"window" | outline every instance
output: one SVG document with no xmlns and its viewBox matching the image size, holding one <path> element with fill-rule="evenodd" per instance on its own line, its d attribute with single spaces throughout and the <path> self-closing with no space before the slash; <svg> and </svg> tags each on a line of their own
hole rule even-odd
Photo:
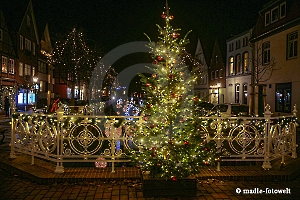
<svg viewBox="0 0 300 200">
<path fill-rule="evenodd" d="M 263 49 L 263 55 L 262 57 L 263 61 L 262 59 L 262 64 L 265 65 L 270 63 L 270 42 L 265 42 L 264 44 L 263 42 L 263 47 L 262 51 Z"/>
<path fill-rule="evenodd" d="M 6 56 L 2 56 L 2 72 L 7 73 L 8 69 L 8 61 Z"/>
<path fill-rule="evenodd" d="M 23 36 L 20 35 L 20 50 L 23 50 L 24 48 L 24 41 Z"/>
<path fill-rule="evenodd" d="M 31 16 L 27 15 L 27 26 L 30 27 L 30 17 Z"/>
<path fill-rule="evenodd" d="M 276 84 L 275 103 L 275 111 L 278 112 L 285 112 L 290 113 L 291 111 L 291 85 L 292 87 L 291 83 L 278 83 L 280 84 Z"/>
<path fill-rule="evenodd" d="M 298 31 L 288 34 L 287 39 L 287 57 L 288 59 L 297 57 L 298 39 Z"/>
<path fill-rule="evenodd" d="M 244 37 L 243 40 L 243 47 L 248 46 L 248 37 Z"/>
<path fill-rule="evenodd" d="M 244 84 L 243 87 L 243 101 L 242 99 L 243 103 L 243 104 L 247 104 L 247 93 L 248 95 L 247 88 L 247 84 Z"/>
<path fill-rule="evenodd" d="M 234 60 L 233 56 L 229 58 L 229 75 L 233 75 L 234 73 Z"/>
<path fill-rule="evenodd" d="M 14 74 L 14 70 L 15 72 L 14 67 L 14 59 L 9 59 L 9 66 L 7 67 L 9 67 L 8 71 L 10 74 Z"/>
<path fill-rule="evenodd" d="M 272 9 L 271 12 L 271 23 L 272 23 L 278 20 L 279 10 L 277 6 L 276 8 Z"/>
<path fill-rule="evenodd" d="M 39 61 L 38 64 L 38 72 L 45 73 L 46 75 L 47 71 L 47 64 L 41 61 Z"/>
<path fill-rule="evenodd" d="M 212 71 L 211 74 L 211 80 L 215 79 L 214 78 L 214 71 Z"/>
<path fill-rule="evenodd" d="M 239 103 L 239 99 L 240 89 L 240 84 L 236 84 L 235 87 L 235 103 Z"/>
<path fill-rule="evenodd" d="M 281 4 L 280 7 L 280 19 L 285 17 L 286 15 L 286 2 L 285 2 Z"/>
<path fill-rule="evenodd" d="M 34 41 L 32 44 L 32 54 L 35 55 L 36 53 L 35 54 L 36 47 Z"/>
<path fill-rule="evenodd" d="M 32 68 L 32 76 L 35 76 L 36 75 L 35 71 L 35 67 L 33 65 Z"/>
<path fill-rule="evenodd" d="M 216 62 L 217 64 L 218 62 L 218 55 L 215 56 Z"/>
<path fill-rule="evenodd" d="M 215 79 L 218 79 L 218 70 L 216 70 L 215 73 Z"/>
<path fill-rule="evenodd" d="M 240 40 L 237 40 L 236 43 L 236 49 L 239 49 L 240 47 Z"/>
<path fill-rule="evenodd" d="M 229 46 L 229 52 L 233 51 L 234 47 L 233 49 L 233 43 L 230 43 Z"/>
<path fill-rule="evenodd" d="M 23 73 L 24 67 L 22 62 L 20 62 L 19 65 L 19 76 L 23 76 Z"/>
<path fill-rule="evenodd" d="M 26 38 L 25 39 L 25 50 L 31 51 L 31 41 Z"/>
<path fill-rule="evenodd" d="M 224 74 L 223 76 L 223 69 L 220 69 L 219 74 L 219 78 L 223 78 Z"/>
<path fill-rule="evenodd" d="M 270 23 L 270 12 L 266 12 L 265 15 L 265 26 L 269 25 Z"/>
<path fill-rule="evenodd" d="M 27 75 L 31 76 L 31 66 L 27 64 L 25 64 L 24 75 L 26 76 Z"/>
<path fill-rule="evenodd" d="M 247 73 L 249 69 L 249 53 L 247 52 L 246 51 L 243 55 L 243 73 Z"/>
<path fill-rule="evenodd" d="M 3 32 L 1 28 L 0 30 L 0 41 L 4 40 L 3 39 Z"/>
<path fill-rule="evenodd" d="M 241 55 L 239 54 L 237 55 L 236 56 L 236 66 L 235 64 L 236 70 L 235 68 L 236 74 L 240 74 L 241 72 Z"/>
</svg>

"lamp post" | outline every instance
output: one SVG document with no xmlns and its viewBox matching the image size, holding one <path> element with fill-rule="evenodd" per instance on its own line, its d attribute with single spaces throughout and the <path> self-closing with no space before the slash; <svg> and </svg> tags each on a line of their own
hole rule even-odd
<svg viewBox="0 0 300 200">
<path fill-rule="evenodd" d="M 33 77 L 34 88 L 35 100 L 35 110 L 37 107 L 37 97 L 38 83 L 38 77 Z"/>
</svg>

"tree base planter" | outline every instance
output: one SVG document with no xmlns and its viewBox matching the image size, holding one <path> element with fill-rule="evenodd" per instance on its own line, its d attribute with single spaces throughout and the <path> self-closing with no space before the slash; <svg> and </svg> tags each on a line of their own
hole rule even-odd
<svg viewBox="0 0 300 200">
<path fill-rule="evenodd" d="M 151 178 L 146 175 L 142 175 L 143 192 L 143 196 L 146 198 L 151 197 L 192 197 L 196 196 L 197 188 L 197 183 L 195 178 L 193 178 L 179 179 L 175 181 L 171 180 L 155 179 Z"/>
</svg>

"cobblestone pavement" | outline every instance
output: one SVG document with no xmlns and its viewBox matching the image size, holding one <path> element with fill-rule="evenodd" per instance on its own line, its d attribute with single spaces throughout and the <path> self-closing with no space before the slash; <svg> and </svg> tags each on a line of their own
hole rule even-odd
<svg viewBox="0 0 300 200">
<path fill-rule="evenodd" d="M 143 198 L 142 186 L 139 180 L 125 180 L 105 182 L 101 181 L 95 182 L 81 182 L 69 184 L 67 182 L 59 184 L 45 185 L 41 185 L 34 183 L 29 180 L 23 179 L 13 174 L 9 174 L 1 170 L 0 171 L 0 199 L 18 199 L 35 200 L 44 199 L 42 200 L 71 199 L 99 199 L 122 200 L 133 199 L 131 200 L 156 199 L 200 199 L 272 199 L 299 199 L 300 195 L 300 176 L 291 182 L 255 182 L 210 180 L 200 181 L 197 183 L 198 189 L 196 197 L 182 198 Z M 244 189 L 251 189 L 257 192 L 263 190 L 271 194 L 242 194 Z M 272 190 L 273 188 L 273 193 L 280 192 L 275 189 L 284 189 L 285 192 L 290 192 L 290 194 L 272 194 Z M 240 188 L 242 193 L 238 194 L 239 188 Z"/>
<path fill-rule="evenodd" d="M 162 200 L 167 199 L 179 199 L 177 200 L 186 199 L 249 199 L 299 199 L 300 195 L 300 175 L 291 181 L 238 181 L 215 179 L 211 179 L 199 180 L 197 186 L 197 197 L 167 198 L 143 198 L 142 185 L 139 179 L 124 179 L 112 180 L 105 182 L 101 179 L 92 181 L 91 182 L 81 181 L 70 183 L 66 182 L 60 183 L 53 183 L 49 185 L 38 184 L 11 172 L 0 169 L 0 200 L 11 200 L 26 199 L 30 200 L 34 199 L 38 200 L 42 199 L 46 200 L 67 199 L 96 199 L 125 200 L 130 199 L 137 200 L 158 199 Z M 10 136 L 9 133 L 5 139 L 4 145 L 0 145 L 0 151 L 8 151 L 4 146 L 8 145 L 10 140 Z M 3 127 L 9 128 L 9 122 L 5 119 L 0 125 Z M 290 194 L 274 194 L 280 192 L 286 192 Z M 255 194 L 244 194 L 248 192 L 257 193 Z M 256 194 L 260 192 L 265 194 Z"/>
</svg>

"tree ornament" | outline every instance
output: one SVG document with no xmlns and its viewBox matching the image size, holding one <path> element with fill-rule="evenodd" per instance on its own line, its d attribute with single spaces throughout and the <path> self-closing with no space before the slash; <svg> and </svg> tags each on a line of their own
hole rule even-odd
<svg viewBox="0 0 300 200">
<path fill-rule="evenodd" d="M 147 121 L 148 119 L 147 115 L 145 118 L 144 116 L 144 120 Z"/>
<path fill-rule="evenodd" d="M 170 96 L 171 98 L 175 98 L 175 93 L 171 93 Z"/>
<path fill-rule="evenodd" d="M 209 165 L 209 162 L 207 161 L 205 161 L 205 165 Z"/>
<path fill-rule="evenodd" d="M 169 79 L 174 79 L 175 76 L 172 74 L 170 74 L 168 75 Z"/>
<path fill-rule="evenodd" d="M 163 12 L 161 16 L 163 19 L 166 18 L 166 14 Z"/>
<path fill-rule="evenodd" d="M 194 101 L 198 101 L 198 97 L 194 97 Z"/>
<path fill-rule="evenodd" d="M 169 19 L 173 20 L 171 19 L 174 19 L 174 17 L 175 16 L 171 15 L 170 14 Z"/>
<path fill-rule="evenodd" d="M 171 179 L 173 181 L 177 181 L 177 177 L 176 176 L 172 176 Z"/>
<path fill-rule="evenodd" d="M 162 57 L 161 56 L 157 56 L 157 60 L 161 61 L 162 59 Z"/>
<path fill-rule="evenodd" d="M 150 83 L 146 83 L 146 87 L 149 87 L 150 85 Z"/>
<path fill-rule="evenodd" d="M 155 124 L 151 124 L 150 127 L 152 130 L 155 126 Z"/>
<path fill-rule="evenodd" d="M 158 63 L 157 59 L 156 61 L 155 59 L 152 63 L 153 65 L 157 65 Z"/>
<path fill-rule="evenodd" d="M 157 163 L 157 166 L 160 167 L 161 167 L 161 163 Z"/>
<path fill-rule="evenodd" d="M 211 149 L 209 147 L 205 147 L 204 149 L 205 151 L 209 151 Z"/>
<path fill-rule="evenodd" d="M 177 38 L 178 37 L 178 33 L 174 32 L 173 34 L 173 38 Z"/>
<path fill-rule="evenodd" d="M 189 141 L 184 141 L 184 145 L 187 146 L 189 145 Z"/>
<path fill-rule="evenodd" d="M 154 72 L 152 75 L 153 78 L 156 78 L 157 76 Z"/>
<path fill-rule="evenodd" d="M 147 103 L 146 106 L 147 108 L 151 108 L 151 104 L 149 103 Z"/>
<path fill-rule="evenodd" d="M 179 122 L 183 123 L 187 120 L 184 118 L 183 118 L 179 120 L 181 121 Z"/>
</svg>

